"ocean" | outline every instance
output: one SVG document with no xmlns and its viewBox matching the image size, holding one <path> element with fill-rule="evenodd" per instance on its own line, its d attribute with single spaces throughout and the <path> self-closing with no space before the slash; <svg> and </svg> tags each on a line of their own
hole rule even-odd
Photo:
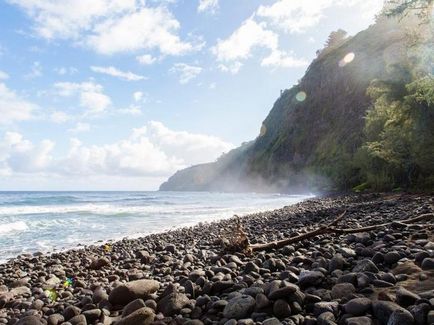
<svg viewBox="0 0 434 325">
<path fill-rule="evenodd" d="M 202 222 L 208 222 L 231 217 L 235 214 L 241 215 L 278 208 L 299 202 L 314 195 L 295 195 L 240 193 L 173 192 L 0 192 L 0 263 L 23 253 L 50 252 L 112 240 L 119 240 L 126 237 L 134 238 L 179 227 L 193 225 Z"/>
</svg>

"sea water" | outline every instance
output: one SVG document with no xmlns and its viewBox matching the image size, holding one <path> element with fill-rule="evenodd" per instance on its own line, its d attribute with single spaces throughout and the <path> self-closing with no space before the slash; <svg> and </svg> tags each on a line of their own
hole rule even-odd
<svg viewBox="0 0 434 325">
<path fill-rule="evenodd" d="M 138 237 L 179 227 L 192 225 L 202 222 L 209 222 L 231 217 L 235 214 L 240 215 L 268 210 L 294 204 L 312 196 L 311 194 L 297 195 L 240 193 L 172 192 L 0 192 L 0 263 L 23 253 L 44 252 L 51 252 L 104 241 Z"/>
</svg>

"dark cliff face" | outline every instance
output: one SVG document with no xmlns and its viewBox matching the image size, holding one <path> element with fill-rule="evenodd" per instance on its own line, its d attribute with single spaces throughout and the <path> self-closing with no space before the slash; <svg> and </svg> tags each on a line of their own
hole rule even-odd
<svg viewBox="0 0 434 325">
<path fill-rule="evenodd" d="M 406 31 L 397 21 L 384 19 L 353 37 L 347 39 L 337 46 L 323 50 L 311 64 L 299 84 L 285 91 L 277 101 L 263 123 L 260 134 L 253 142 L 234 150 L 214 163 L 194 166 L 178 172 L 162 185 L 160 190 L 271 191 L 291 191 L 309 188 L 329 189 L 353 186 L 358 181 L 351 178 L 354 173 L 350 161 L 362 141 L 364 117 L 372 102 L 366 92 L 372 80 L 390 78 L 389 70 L 406 55 L 404 40 Z"/>
</svg>

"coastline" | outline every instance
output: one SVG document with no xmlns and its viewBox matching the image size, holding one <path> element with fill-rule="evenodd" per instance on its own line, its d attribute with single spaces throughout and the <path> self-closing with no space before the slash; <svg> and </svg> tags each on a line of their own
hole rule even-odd
<svg viewBox="0 0 434 325">
<path fill-rule="evenodd" d="M 423 226 L 405 226 L 396 221 L 402 220 L 433 212 L 434 197 L 426 194 L 364 194 L 311 199 L 279 209 L 240 217 L 240 221 L 252 244 L 274 241 L 315 229 L 321 222 L 329 222 L 346 209 L 347 214 L 341 223 L 349 228 L 395 221 L 396 226 L 353 235 L 324 235 L 265 253 L 259 252 L 249 256 L 242 253 L 226 254 L 220 245 L 219 238 L 230 236 L 235 223 L 233 218 L 178 229 L 134 239 L 125 239 L 100 245 L 92 245 L 46 255 L 20 256 L 0 266 L 0 323 L 35 324 L 62 324 L 65 320 L 72 324 L 148 324 L 153 323 L 226 324 L 277 324 L 282 321 L 291 324 L 314 324 L 318 321 L 327 321 L 345 324 L 346 318 L 365 318 L 366 324 L 373 319 L 380 319 L 381 324 L 386 324 L 390 317 L 424 317 L 425 324 L 433 316 L 434 292 L 434 240 L 432 236 L 434 225 L 432 220 Z M 399 287 L 411 288 L 412 305 L 399 306 Z M 357 312 L 348 308 L 348 300 L 364 299 L 366 310 Z M 394 273 L 400 264 L 404 273 Z"/>
<path fill-rule="evenodd" d="M 274 209 L 299 202 L 309 195 L 283 195 L 246 193 L 242 194 L 208 193 L 154 192 L 45 192 L 21 192 L 0 194 L 0 264 L 21 254 L 41 252 L 45 254 L 73 249 L 79 246 L 97 245 L 108 240 L 117 241 L 126 238 L 136 238 L 171 230 L 175 228 L 192 226 L 202 221 L 210 221 L 233 217 L 234 213 L 241 215 Z"/>
</svg>

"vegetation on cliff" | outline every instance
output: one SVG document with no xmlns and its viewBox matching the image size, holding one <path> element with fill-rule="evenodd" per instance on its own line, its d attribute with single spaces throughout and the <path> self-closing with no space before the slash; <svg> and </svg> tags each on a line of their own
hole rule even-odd
<svg viewBox="0 0 434 325">
<path fill-rule="evenodd" d="M 434 189 L 434 79 L 432 22 L 426 19 L 433 5 L 433 0 L 408 0 L 406 10 L 401 7 L 386 8 L 374 25 L 352 37 L 348 37 L 344 31 L 340 30 L 331 34 L 324 49 L 318 51 L 317 55 L 298 84 L 283 92 L 264 121 L 259 135 L 254 141 L 234 150 L 214 163 L 196 166 L 179 172 L 162 185 L 161 190 L 218 190 L 222 191 L 251 190 L 291 191 L 304 189 L 335 190 L 390 190 L 400 188 Z"/>
</svg>

